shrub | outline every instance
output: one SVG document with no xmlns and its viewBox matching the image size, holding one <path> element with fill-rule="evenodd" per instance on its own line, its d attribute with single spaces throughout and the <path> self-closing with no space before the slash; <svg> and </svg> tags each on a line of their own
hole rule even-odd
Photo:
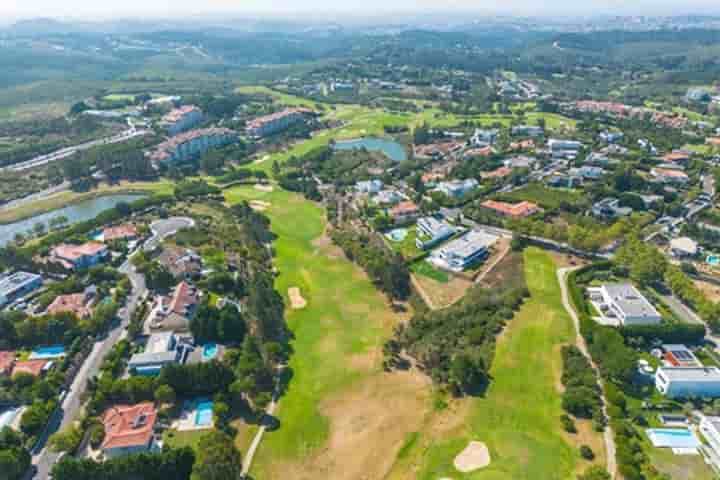
<svg viewBox="0 0 720 480">
<path fill-rule="evenodd" d="M 581 457 L 589 461 L 593 460 L 595 457 L 595 455 L 591 448 L 587 445 L 581 445 L 580 448 L 580 453 Z"/>
<path fill-rule="evenodd" d="M 569 433 L 577 433 L 577 429 L 571 417 L 565 414 L 563 414 L 560 418 L 564 430 Z"/>
</svg>

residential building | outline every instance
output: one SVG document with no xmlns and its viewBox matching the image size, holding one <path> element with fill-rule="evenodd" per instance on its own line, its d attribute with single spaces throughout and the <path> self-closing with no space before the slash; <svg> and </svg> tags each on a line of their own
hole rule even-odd
<svg viewBox="0 0 720 480">
<path fill-rule="evenodd" d="M 687 184 L 689 181 L 689 176 L 685 172 L 678 170 L 662 168 L 656 168 L 651 169 L 651 175 L 659 181 L 665 183 L 683 185 Z"/>
<path fill-rule="evenodd" d="M 584 163 L 591 165 L 602 166 L 608 166 L 611 162 L 610 158 L 607 155 L 595 152 L 591 152 L 585 159 Z"/>
<path fill-rule="evenodd" d="M 462 143 L 452 141 L 450 142 L 435 143 L 426 145 L 418 145 L 414 147 L 414 156 L 421 158 L 443 158 L 455 153 L 462 149 L 463 145 Z"/>
<path fill-rule="evenodd" d="M 444 245 L 433 252 L 429 260 L 433 263 L 443 268 L 453 271 L 459 272 L 464 270 L 483 259 L 488 255 L 490 248 L 499 240 L 497 236 L 478 230 L 471 230 L 464 235 Z"/>
<path fill-rule="evenodd" d="M 692 239 L 688 237 L 679 237 L 671 240 L 669 245 L 671 254 L 675 257 L 680 258 L 687 258 L 696 256 L 698 252 L 698 243 Z"/>
<path fill-rule="evenodd" d="M 455 180 L 447 182 L 441 182 L 437 184 L 436 189 L 437 191 L 441 192 L 447 196 L 453 198 L 460 198 L 471 192 L 477 188 L 479 184 L 474 178 L 463 180 Z"/>
<path fill-rule="evenodd" d="M 658 391 L 669 398 L 713 398 L 720 397 L 720 370 L 716 367 L 661 367 L 657 369 L 655 376 L 655 385 Z"/>
<path fill-rule="evenodd" d="M 167 131 L 168 135 L 173 136 L 196 127 L 203 121 L 203 113 L 198 107 L 191 105 L 187 105 L 172 110 L 163 116 L 160 125 Z"/>
<path fill-rule="evenodd" d="M 525 201 L 513 204 L 501 201 L 487 200 L 482 203 L 481 206 L 500 215 L 513 218 L 524 218 L 534 214 L 542 210 L 537 205 L 531 202 Z"/>
<path fill-rule="evenodd" d="M 134 405 L 118 405 L 110 407 L 104 412 L 101 418 L 105 433 L 101 447 L 106 457 L 111 458 L 150 450 L 153 446 L 154 430 L 157 417 L 157 411 L 152 402 L 147 401 Z"/>
<path fill-rule="evenodd" d="M 580 150 L 583 146 L 582 142 L 573 140 L 550 139 L 548 142 L 548 147 L 552 152 L 559 151 L 576 151 Z"/>
<path fill-rule="evenodd" d="M 710 102 L 712 98 L 710 91 L 704 88 L 692 87 L 687 90 L 686 96 L 686 101 L 691 102 L 703 103 Z"/>
<path fill-rule="evenodd" d="M 593 216 L 605 219 L 614 219 L 623 216 L 627 216 L 631 214 L 633 210 L 629 207 L 621 207 L 619 199 L 611 197 L 607 197 L 595 203 L 592 207 L 591 212 Z"/>
<path fill-rule="evenodd" d="M 603 284 L 599 290 L 602 296 L 604 305 L 607 307 L 609 312 L 618 319 L 623 326 L 657 324 L 662 321 L 662 317 L 649 301 L 631 284 L 626 283 L 622 284 Z"/>
<path fill-rule="evenodd" d="M 621 132 L 614 132 L 607 131 L 599 133 L 599 139 L 604 142 L 608 144 L 612 144 L 622 140 L 624 138 L 624 134 Z"/>
<path fill-rule="evenodd" d="M 483 147 L 471 148 L 463 152 L 463 156 L 465 159 L 475 157 L 488 157 L 492 156 L 495 152 L 492 146 L 487 145 Z"/>
<path fill-rule="evenodd" d="M 372 200 L 375 204 L 380 205 L 393 205 L 398 203 L 406 198 L 399 192 L 395 190 L 386 189 L 388 190 L 382 190 L 375 195 Z"/>
<path fill-rule="evenodd" d="M 45 359 L 30 359 L 32 360 L 16 361 L 12 369 L 11 377 L 21 373 L 28 374 L 38 378 L 51 368 L 53 362 Z"/>
<path fill-rule="evenodd" d="M 358 181 L 355 186 L 355 190 L 360 193 L 373 194 L 377 193 L 381 191 L 383 187 L 383 181 L 376 179 L 366 181 Z"/>
<path fill-rule="evenodd" d="M 666 344 L 662 346 L 664 363 L 668 366 L 673 367 L 703 367 L 702 363 L 697 358 L 685 345 L 677 344 Z"/>
<path fill-rule="evenodd" d="M 512 151 L 524 151 L 533 150 L 537 147 L 535 141 L 531 139 L 521 140 L 517 142 L 511 142 L 508 148 Z"/>
<path fill-rule="evenodd" d="M 556 173 L 548 177 L 546 182 L 549 186 L 561 188 L 575 188 L 580 186 L 584 183 L 582 177 L 575 175 L 568 175 Z"/>
<path fill-rule="evenodd" d="M 164 248 L 156 260 L 162 265 L 177 279 L 183 279 L 190 280 L 200 275 L 202 271 L 202 259 L 195 251 L 181 247 L 175 247 L 169 246 Z"/>
<path fill-rule="evenodd" d="M 150 160 L 155 164 L 172 164 L 181 163 L 196 159 L 211 149 L 228 145 L 236 142 L 238 138 L 237 134 L 232 130 L 225 128 L 208 128 L 188 131 L 172 137 L 156 147 L 155 151 L 149 155 Z"/>
<path fill-rule="evenodd" d="M 570 169 L 569 173 L 572 175 L 581 177 L 586 180 L 598 180 L 605 176 L 606 172 L 605 170 L 599 167 L 595 166 L 584 166 L 574 169 Z"/>
<path fill-rule="evenodd" d="M 172 363 L 182 363 L 184 359 L 185 349 L 179 342 L 177 337 L 173 331 L 153 333 L 149 336 L 144 352 L 133 354 L 128 363 L 128 368 L 134 370 L 141 375 L 154 375 L 159 373 L 163 366 Z"/>
<path fill-rule="evenodd" d="M 285 130 L 305 120 L 307 116 L 313 113 L 311 110 L 303 108 L 289 108 L 278 112 L 257 118 L 247 123 L 246 130 L 247 134 L 252 137 L 259 138 L 275 134 Z"/>
<path fill-rule="evenodd" d="M 497 140 L 499 133 L 499 129 L 476 129 L 473 135 L 470 140 L 471 144 L 477 147 L 482 147 L 494 144 Z"/>
<path fill-rule="evenodd" d="M 132 240 L 137 239 L 138 235 L 137 229 L 132 223 L 104 228 L 100 237 L 103 242 L 108 242 L 118 240 Z"/>
<path fill-rule="evenodd" d="M 92 314 L 92 308 L 96 298 L 93 289 L 87 289 L 82 293 L 59 295 L 54 300 L 46 309 L 46 314 L 73 313 L 78 319 L 84 319 L 89 318 Z"/>
<path fill-rule="evenodd" d="M 43 281 L 41 276 L 33 273 L 20 271 L 0 277 L 0 308 L 22 298 L 26 295 L 41 287 Z"/>
<path fill-rule="evenodd" d="M 434 217 L 423 217 L 418 220 L 416 228 L 417 233 L 416 238 L 416 243 L 417 247 L 424 250 L 428 249 L 449 238 L 457 232 L 455 228 L 447 223 Z"/>
<path fill-rule="evenodd" d="M 98 264 L 105 260 L 108 255 L 108 248 L 102 243 L 93 241 L 81 245 L 67 244 L 62 244 L 52 249 L 50 256 L 50 261 L 60 264 L 66 268 L 72 270 L 78 270 L 90 267 Z"/>
<path fill-rule="evenodd" d="M 481 177 L 484 179 L 495 179 L 509 177 L 512 173 L 512 169 L 508 167 L 503 166 L 496 169 L 492 171 L 486 172 L 481 172 Z"/>
<path fill-rule="evenodd" d="M 9 376 L 14 366 L 16 359 L 16 351 L 0 351 L 0 375 Z"/>
<path fill-rule="evenodd" d="M 674 164 L 672 163 L 685 165 L 689 162 L 692 154 L 693 153 L 685 150 L 674 150 L 666 154 L 662 157 L 663 163 Z"/>
<path fill-rule="evenodd" d="M 523 156 L 525 155 L 520 155 L 509 158 L 504 161 L 504 166 L 511 168 L 524 168 L 533 169 L 537 166 L 538 162 L 537 158 L 533 157 Z"/>
<path fill-rule="evenodd" d="M 699 426 L 699 430 L 713 451 L 715 459 L 720 458 L 720 417 L 716 416 L 710 416 L 702 415 Z"/>
<path fill-rule="evenodd" d="M 394 222 L 396 224 L 404 224 L 409 223 L 417 219 L 420 214 L 420 209 L 413 201 L 402 201 L 388 211 L 390 217 Z"/>
<path fill-rule="evenodd" d="M 200 300 L 200 293 L 198 289 L 190 284 L 183 281 L 178 284 L 174 289 L 172 295 L 158 297 L 148 317 L 147 324 L 150 332 L 163 331 L 175 331 L 180 332 L 189 330 L 190 321 L 193 317 Z"/>
<path fill-rule="evenodd" d="M 524 125 L 521 125 L 512 127 L 511 132 L 513 136 L 532 137 L 540 137 L 544 135 L 544 131 L 542 127 L 538 126 Z"/>
</svg>

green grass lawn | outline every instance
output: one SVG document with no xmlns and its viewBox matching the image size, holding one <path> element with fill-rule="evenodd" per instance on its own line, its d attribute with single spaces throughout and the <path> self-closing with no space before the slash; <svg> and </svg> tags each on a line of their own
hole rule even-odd
<svg viewBox="0 0 720 480">
<path fill-rule="evenodd" d="M 196 450 L 202 437 L 211 430 L 207 429 L 187 431 L 178 431 L 174 429 L 167 429 L 163 434 L 163 443 L 175 448 L 179 448 L 188 446 Z"/>
<path fill-rule="evenodd" d="M 670 448 L 653 448 L 648 439 L 646 449 L 650 457 L 651 462 L 660 472 L 668 474 L 674 480 L 710 480 L 717 479 L 712 470 L 703 460 L 700 455 L 675 455 Z"/>
<path fill-rule="evenodd" d="M 402 241 L 398 242 L 387 239 L 386 240 L 393 250 L 399 253 L 407 260 L 414 258 L 422 254 L 424 252 L 416 246 L 417 231 L 415 226 L 404 227 L 407 229 L 407 235 Z"/>
<path fill-rule="evenodd" d="M 436 268 L 424 259 L 422 259 L 413 263 L 410 267 L 411 271 L 416 274 L 425 276 L 440 283 L 448 283 L 450 279 L 449 275 L 445 272 Z"/>
<path fill-rule="evenodd" d="M 293 375 L 288 391 L 280 400 L 278 415 L 282 427 L 266 436 L 258 452 L 252 473 L 257 478 L 272 478 L 271 467 L 284 460 L 297 461 L 323 446 L 328 437 L 329 421 L 318 411 L 321 401 L 331 395 L 353 385 L 375 371 L 352 368 L 348 363 L 352 356 L 365 353 L 379 346 L 389 333 L 387 322 L 393 316 L 385 300 L 366 277 L 352 264 L 343 258 L 330 256 L 313 242 L 322 235 L 326 222 L 323 209 L 316 204 L 286 191 L 261 192 L 249 187 L 236 187 L 225 191 L 228 202 L 233 203 L 243 200 L 260 199 L 271 204 L 265 213 L 271 219 L 273 232 L 279 236 L 274 243 L 276 253 L 275 264 L 279 272 L 275 288 L 287 299 L 288 288 L 297 286 L 308 303 L 304 310 L 286 310 L 287 322 L 294 335 L 292 346 L 294 352 L 289 363 Z"/>
<path fill-rule="evenodd" d="M 557 130 L 563 128 L 568 128 L 574 130 L 576 127 L 577 121 L 561 115 L 553 113 L 541 112 L 527 112 L 526 117 L 529 124 L 533 125 L 537 125 L 540 118 L 544 119 L 546 124 L 546 128 L 550 130 Z"/>
<path fill-rule="evenodd" d="M 431 445 L 423 454 L 422 467 L 417 478 L 424 480 L 436 480 L 440 478 L 493 480 L 520 479 L 566 480 L 571 478 L 579 457 L 576 446 L 568 444 L 563 438 L 559 418 L 562 413 L 560 397 L 556 387 L 561 368 L 559 345 L 570 342 L 573 337 L 572 324 L 561 303 L 560 291 L 555 272 L 556 267 L 550 255 L 538 249 L 530 248 L 525 251 L 525 274 L 532 296 L 510 322 L 498 343 L 494 362 L 491 369 L 492 382 L 484 398 L 474 398 L 470 413 L 460 434 Z M 454 458 L 471 440 L 484 441 L 490 449 L 492 462 L 487 468 L 468 474 L 461 474 L 455 470 L 452 464 Z"/>
<path fill-rule="evenodd" d="M 547 187 L 539 183 L 531 183 L 526 186 L 514 191 L 500 195 L 500 199 L 507 201 L 516 202 L 525 200 L 533 202 L 544 208 L 557 208 L 563 201 L 571 204 L 578 203 L 582 198 L 582 193 L 574 190 Z"/>
</svg>

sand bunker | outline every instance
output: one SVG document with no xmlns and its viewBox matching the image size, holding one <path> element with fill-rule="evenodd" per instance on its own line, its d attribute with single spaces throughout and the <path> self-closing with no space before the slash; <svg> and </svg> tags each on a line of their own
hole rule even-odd
<svg viewBox="0 0 720 480">
<path fill-rule="evenodd" d="M 463 473 L 471 472 L 487 466 L 490 464 L 490 455 L 486 445 L 482 442 L 475 441 L 471 441 L 468 445 L 454 460 L 454 465 L 457 470 Z"/>
<path fill-rule="evenodd" d="M 271 192 L 273 191 L 273 187 L 272 185 L 256 184 L 255 183 L 254 188 L 257 190 L 265 192 Z"/>
<path fill-rule="evenodd" d="M 298 287 L 292 287 L 288 289 L 288 293 L 290 300 L 292 309 L 300 309 L 305 308 L 307 304 L 306 300 L 302 296 Z"/>
<path fill-rule="evenodd" d="M 250 200 L 249 204 L 252 209 L 256 211 L 264 211 L 268 209 L 268 208 L 272 205 L 268 202 L 257 200 Z"/>
<path fill-rule="evenodd" d="M 264 162 L 270 158 L 270 155 L 266 155 L 261 158 L 257 159 L 252 162 L 255 164 L 260 164 Z"/>
</svg>

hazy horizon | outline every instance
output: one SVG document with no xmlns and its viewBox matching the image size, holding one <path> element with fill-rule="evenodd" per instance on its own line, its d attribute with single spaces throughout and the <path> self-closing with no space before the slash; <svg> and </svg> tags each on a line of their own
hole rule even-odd
<svg viewBox="0 0 720 480">
<path fill-rule="evenodd" d="M 543 4 L 530 0 L 491 0 L 480 3 L 470 0 L 450 0 L 439 5 L 437 1 L 423 0 L 397 0 L 390 2 L 379 0 L 348 1 L 340 3 L 329 0 L 304 0 L 300 6 L 298 0 L 276 0 L 269 6 L 267 0 L 242 0 L 242 6 L 231 0 L 206 0 L 199 8 L 197 0 L 107 0 L 100 2 L 85 0 L 65 0 L 60 4 L 55 0 L 7 0 L 0 3 L 0 15 L 5 23 L 13 21 L 38 17 L 70 20 L 102 20 L 125 19 L 147 20 L 166 19 L 190 19 L 194 17 L 223 18 L 229 15 L 321 21 L 346 18 L 384 18 L 389 21 L 401 20 L 403 16 L 446 15 L 450 16 L 465 13 L 487 16 L 500 15 L 537 17 L 550 16 L 564 16 L 568 17 L 622 15 L 670 16 L 675 15 L 707 15 L 720 14 L 720 4 L 715 0 L 690 0 L 679 6 L 675 0 L 640 0 L 629 2 L 618 0 L 588 0 L 584 2 L 573 2 L 566 0 L 552 0 Z"/>
</svg>

